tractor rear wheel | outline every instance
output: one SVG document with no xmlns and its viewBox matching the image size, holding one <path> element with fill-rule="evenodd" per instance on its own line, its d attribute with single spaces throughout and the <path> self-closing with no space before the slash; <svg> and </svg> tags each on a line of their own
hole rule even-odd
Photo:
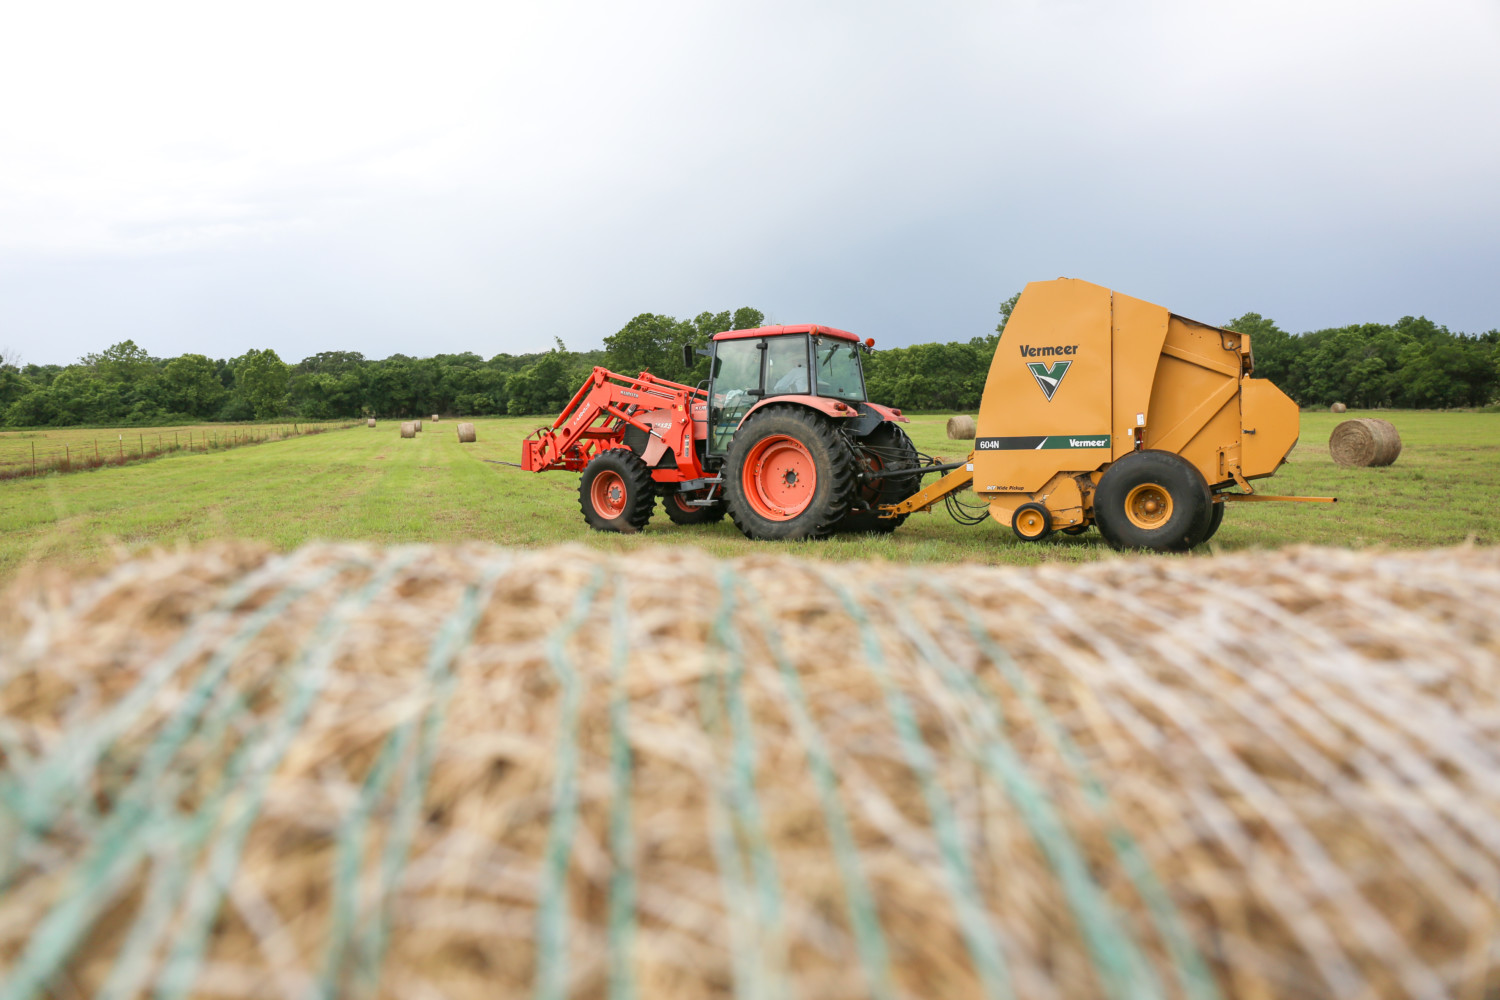
<svg viewBox="0 0 1500 1000">
<path fill-rule="evenodd" d="M 606 451 L 595 457 L 585 468 L 580 479 L 579 499 L 584 518 L 591 528 L 602 531 L 633 533 L 642 529 L 650 519 L 655 507 L 655 488 L 650 469 L 641 458 L 629 450 L 616 448 Z"/>
<path fill-rule="evenodd" d="M 726 513 L 725 503 L 720 499 L 710 506 L 701 506 L 689 505 L 686 501 L 706 498 L 707 490 L 690 493 L 679 492 L 666 495 L 662 501 L 663 508 L 670 520 L 679 525 L 714 523 L 721 521 Z"/>
<path fill-rule="evenodd" d="M 1168 552 L 1186 551 L 1204 540 L 1210 524 L 1213 506 L 1208 486 L 1198 470 L 1179 455 L 1165 451 L 1149 450 L 1129 453 L 1106 469 L 1094 494 L 1094 517 L 1103 537 L 1114 549 L 1138 549 Z"/>
<path fill-rule="evenodd" d="M 828 419 L 802 406 L 768 406 L 747 419 L 735 433 L 724 466 L 725 491 L 729 514 L 741 532 L 750 539 L 798 539 L 827 537 L 854 502 L 855 460 L 846 442 Z"/>
<path fill-rule="evenodd" d="M 866 478 L 859 486 L 856 496 L 872 509 L 851 510 L 835 525 L 835 531 L 841 533 L 891 533 L 910 516 L 905 514 L 887 518 L 879 517 L 873 508 L 900 502 L 921 489 L 921 476 L 916 474 L 894 478 L 879 477 L 880 471 L 885 468 L 915 468 L 919 463 L 918 453 L 907 435 L 896 425 L 888 422 L 882 424 L 856 444 L 856 457 Z"/>
</svg>

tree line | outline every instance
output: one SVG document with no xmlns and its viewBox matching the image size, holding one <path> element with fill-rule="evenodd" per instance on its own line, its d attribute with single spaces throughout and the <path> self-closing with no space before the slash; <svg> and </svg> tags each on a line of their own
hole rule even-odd
<svg viewBox="0 0 1500 1000">
<path fill-rule="evenodd" d="M 239 421 L 295 417 L 321 419 L 400 416 L 436 412 L 458 416 L 557 414 L 596 364 L 629 374 L 644 371 L 693 385 L 708 376 L 706 357 L 684 366 L 681 345 L 705 348 L 713 332 L 762 326 L 764 313 L 749 307 L 731 311 L 705 312 L 687 320 L 656 314 L 637 315 L 593 351 L 569 351 L 560 340 L 546 352 L 485 358 L 473 353 L 368 359 L 358 352 L 323 352 L 289 365 L 272 350 L 252 350 L 232 359 L 212 359 L 198 353 L 158 359 L 129 339 L 67 366 L 24 364 L 0 357 L 0 423 L 9 427 L 80 425 L 142 426 L 183 421 Z M 1292 335 L 1257 313 L 1247 313 L 1225 326 L 1251 335 L 1257 376 L 1272 380 L 1302 406 L 1324 406 L 1338 400 L 1352 407 L 1442 408 L 1484 406 L 1500 400 L 1500 329 L 1475 336 L 1453 332 L 1422 317 L 1406 317 L 1393 324 L 1360 324 Z M 976 410 L 991 361 L 1017 296 L 1003 303 L 995 332 L 968 340 L 877 350 L 865 360 L 869 398 L 908 410 Z"/>
</svg>

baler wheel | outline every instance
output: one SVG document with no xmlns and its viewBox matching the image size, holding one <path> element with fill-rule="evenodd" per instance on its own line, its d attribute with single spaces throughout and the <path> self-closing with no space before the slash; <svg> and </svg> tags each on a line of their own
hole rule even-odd
<svg viewBox="0 0 1500 1000">
<path fill-rule="evenodd" d="M 1026 503 L 1015 509 L 1012 519 L 1012 530 L 1019 539 L 1026 542 L 1036 542 L 1044 540 L 1052 534 L 1053 528 L 1050 512 L 1040 503 Z"/>
<path fill-rule="evenodd" d="M 715 523 L 722 520 L 727 512 L 722 499 L 711 506 L 697 506 L 686 504 L 685 500 L 703 498 L 706 494 L 706 490 L 693 493 L 674 493 L 663 497 L 663 508 L 667 515 L 675 524 L 684 525 Z"/>
<path fill-rule="evenodd" d="M 1202 544 L 1214 537 L 1222 522 L 1227 505 L 1227 501 L 1220 501 L 1212 504 L 1212 511 L 1207 531 L 1197 544 Z"/>
<path fill-rule="evenodd" d="M 595 530 L 631 533 L 641 530 L 649 520 L 655 508 L 655 488 L 650 469 L 640 457 L 625 449 L 611 449 L 595 457 L 582 472 L 579 489 L 580 506 L 586 522 Z"/>
<path fill-rule="evenodd" d="M 848 445 L 827 418 L 799 405 L 768 406 L 747 419 L 735 433 L 724 465 L 726 498 L 729 514 L 741 532 L 751 539 L 798 539 L 827 537 L 854 502 L 855 462 Z"/>
<path fill-rule="evenodd" d="M 1090 525 L 1086 522 L 1081 524 L 1073 525 L 1062 527 L 1059 530 L 1068 535 L 1080 535 L 1086 533 L 1089 529 Z"/>
<path fill-rule="evenodd" d="M 1094 517 L 1105 540 L 1115 549 L 1141 549 L 1157 551 L 1186 551 L 1206 539 L 1215 506 L 1203 477 L 1190 463 L 1175 453 L 1155 450 L 1132 452 L 1106 468 L 1094 495 Z"/>
</svg>

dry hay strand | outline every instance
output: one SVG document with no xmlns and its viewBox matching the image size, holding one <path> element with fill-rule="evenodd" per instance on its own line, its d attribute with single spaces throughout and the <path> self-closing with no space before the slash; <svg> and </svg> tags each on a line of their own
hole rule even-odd
<svg viewBox="0 0 1500 1000">
<path fill-rule="evenodd" d="M 461 443 L 473 443 L 477 440 L 475 424 L 468 422 L 460 422 L 456 426 L 458 441 Z"/>
<path fill-rule="evenodd" d="M 1031 569 L 825 564 L 765 553 L 723 562 L 686 547 L 601 551 L 321 545 L 280 556 L 229 546 L 139 558 L 91 579 L 33 573 L 0 596 L 0 986 L 7 996 L 169 996 L 640 997 L 1488 997 L 1500 988 L 1500 618 L 1500 549 L 1472 548 L 1393 554 L 1320 549 L 1193 559 L 1147 558 Z"/>
<path fill-rule="evenodd" d="M 367 427 L 372 428 L 376 427 L 376 422 L 375 418 L 367 418 L 366 425 Z"/>
<path fill-rule="evenodd" d="M 973 417 L 966 415 L 956 415 L 949 418 L 946 425 L 946 431 L 948 439 L 965 440 L 971 440 L 975 438 L 976 432 L 976 423 Z"/>
<path fill-rule="evenodd" d="M 1346 405 L 1340 402 L 1335 402 L 1330 407 L 1330 412 L 1335 413 L 1342 413 L 1346 412 Z"/>
<path fill-rule="evenodd" d="M 416 434 L 416 428 L 414 424 L 409 422 L 402 422 L 400 426 L 400 436 L 403 438 L 414 438 Z"/>
<path fill-rule="evenodd" d="M 1358 418 L 1340 422 L 1330 435 L 1329 446 L 1331 457 L 1338 465 L 1359 467 L 1390 466 L 1402 451 L 1402 442 L 1393 424 L 1385 420 L 1373 418 Z"/>
</svg>

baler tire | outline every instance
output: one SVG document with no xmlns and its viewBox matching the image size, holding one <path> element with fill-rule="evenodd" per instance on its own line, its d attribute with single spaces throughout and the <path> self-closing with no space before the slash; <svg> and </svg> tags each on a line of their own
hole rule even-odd
<svg viewBox="0 0 1500 1000">
<path fill-rule="evenodd" d="M 1085 522 L 1084 524 L 1072 525 L 1059 528 L 1062 533 L 1069 535 L 1080 535 L 1086 533 L 1089 529 L 1091 525 Z"/>
<path fill-rule="evenodd" d="M 680 500 L 692 495 L 680 492 L 665 495 L 662 499 L 662 508 L 672 522 L 679 525 L 687 525 L 715 523 L 723 520 L 727 513 L 726 506 L 722 499 L 708 507 L 694 506 L 682 506 Z"/>
<path fill-rule="evenodd" d="M 1175 453 L 1155 450 L 1129 453 L 1105 469 L 1094 495 L 1094 518 L 1105 540 L 1113 549 L 1184 552 L 1205 540 L 1211 522 L 1213 502 L 1206 482 L 1194 466 Z M 1160 524 L 1149 522 L 1159 516 Z"/>
<path fill-rule="evenodd" d="M 1054 529 L 1050 513 L 1044 505 L 1037 503 L 1026 503 L 1016 508 L 1012 515 L 1011 527 L 1014 534 L 1021 541 L 1030 543 L 1043 541 L 1052 535 Z M 1023 515 L 1034 515 L 1041 527 L 1033 534 L 1027 535 L 1022 528 Z M 1028 516 L 1025 523 L 1032 523 L 1033 519 Z"/>
<path fill-rule="evenodd" d="M 1221 525 L 1227 505 L 1227 501 L 1212 502 L 1212 510 L 1208 526 L 1204 535 L 1196 544 L 1204 544 L 1214 536 Z"/>
<path fill-rule="evenodd" d="M 635 533 L 644 528 L 654 512 L 656 496 L 650 469 L 641 458 L 627 449 L 615 448 L 599 454 L 585 468 L 580 478 L 579 503 L 586 523 L 595 530 L 622 533 Z"/>
<path fill-rule="evenodd" d="M 791 540 L 828 537 L 854 502 L 856 461 L 843 437 L 829 419 L 805 407 L 794 405 L 767 406 L 751 416 L 736 430 L 724 463 L 724 488 L 729 515 L 743 535 L 754 540 Z M 775 447 L 790 464 L 810 464 L 814 479 L 811 494 L 793 510 L 783 506 L 779 517 L 764 489 L 768 484 L 746 482 L 746 464 L 767 462 L 777 457 L 765 449 Z M 794 485 L 797 478 L 794 471 L 785 485 Z"/>
<path fill-rule="evenodd" d="M 910 475 L 888 481 L 880 477 L 867 483 L 856 491 L 872 508 L 897 503 L 911 496 L 921 489 L 921 475 Z M 902 429 L 886 421 L 864 438 L 862 442 L 889 452 L 900 452 L 902 457 L 897 468 L 915 468 L 920 462 L 916 448 Z M 836 533 L 890 534 L 908 518 L 908 513 L 891 517 L 881 517 L 873 510 L 851 509 L 834 527 Z M 867 465 L 866 472 L 877 471 L 885 465 L 879 456 L 872 454 L 878 464 L 872 468 Z M 862 460 L 856 452 L 856 461 Z"/>
</svg>

